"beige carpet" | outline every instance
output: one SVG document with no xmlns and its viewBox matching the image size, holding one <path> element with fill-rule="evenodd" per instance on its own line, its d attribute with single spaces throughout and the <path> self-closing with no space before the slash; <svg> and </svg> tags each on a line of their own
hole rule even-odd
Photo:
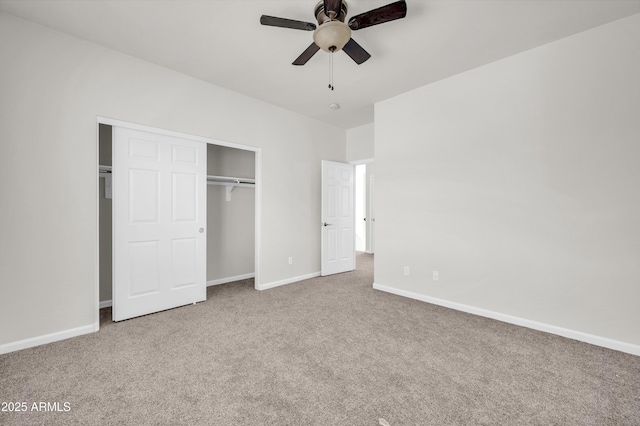
<svg viewBox="0 0 640 426">
<path fill-rule="evenodd" d="M 372 255 L 358 254 L 358 271 L 325 278 L 313 279 L 260 292 L 254 290 L 252 280 L 209 288 L 207 302 L 118 323 L 105 319 L 98 333 L 0 356 L 0 402 L 27 403 L 26 412 L 0 412 L 0 425 L 151 425 L 382 425 L 506 425 L 640 425 L 640 357 L 634 356 L 372 290 Z"/>
</svg>

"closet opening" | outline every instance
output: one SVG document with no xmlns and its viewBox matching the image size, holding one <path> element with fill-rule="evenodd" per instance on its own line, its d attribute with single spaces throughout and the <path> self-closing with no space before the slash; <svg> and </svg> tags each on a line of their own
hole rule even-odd
<svg viewBox="0 0 640 426">
<path fill-rule="evenodd" d="M 258 265 L 257 252 L 258 197 L 259 149 L 232 144 L 197 137 L 198 142 L 206 142 L 207 173 L 206 196 L 206 287 L 218 285 L 254 278 L 254 289 L 258 284 L 257 271 Z M 98 118 L 99 183 L 98 198 L 98 280 L 99 312 L 98 325 L 111 319 L 111 309 L 105 309 L 113 306 L 113 202 L 111 189 L 113 158 L 113 143 L 114 127 L 129 127 L 150 132 L 162 133 L 157 129 L 151 129 L 107 119 Z"/>
<path fill-rule="evenodd" d="M 207 286 L 222 284 L 255 277 L 255 157 L 255 152 L 215 145 L 207 144 Z"/>
</svg>

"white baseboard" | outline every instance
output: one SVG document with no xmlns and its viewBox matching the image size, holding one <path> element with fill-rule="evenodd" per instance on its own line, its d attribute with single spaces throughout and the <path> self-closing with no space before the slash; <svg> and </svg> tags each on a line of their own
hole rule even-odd
<svg viewBox="0 0 640 426">
<path fill-rule="evenodd" d="M 314 278 L 320 276 L 320 271 L 300 276 L 264 284 L 257 285 L 256 288 L 258 290 L 265 290 L 284 285 L 301 281 L 308 279 Z"/>
<path fill-rule="evenodd" d="M 95 323 L 84 326 L 31 338 L 5 344 L 0 345 L 0 355 L 45 344 L 54 342 L 94 332 L 98 331 L 99 327 L 99 323 Z"/>
<path fill-rule="evenodd" d="M 206 282 L 207 287 L 217 285 L 224 284 L 241 280 L 253 278 L 255 277 L 255 273 L 247 273 L 249 274 L 245 274 L 229 277 L 224 278 L 208 281 Z"/>
<path fill-rule="evenodd" d="M 107 307 L 111 307 L 112 305 L 112 300 L 107 300 L 105 301 L 100 301 L 99 304 L 99 309 L 105 308 Z"/>
<path fill-rule="evenodd" d="M 472 306 L 424 295 L 378 284 L 374 283 L 372 288 L 382 291 L 417 300 L 493 319 L 512 324 L 532 329 L 557 335 L 579 341 L 635 355 L 640 356 L 640 345 L 636 345 L 561 327 L 496 312 Z"/>
</svg>

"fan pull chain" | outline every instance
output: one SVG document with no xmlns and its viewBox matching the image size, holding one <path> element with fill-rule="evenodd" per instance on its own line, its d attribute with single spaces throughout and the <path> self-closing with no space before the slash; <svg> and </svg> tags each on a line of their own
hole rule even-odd
<svg viewBox="0 0 640 426">
<path fill-rule="evenodd" d="M 334 84 L 333 75 L 333 56 L 335 48 L 333 48 L 331 49 L 330 60 L 330 82 L 328 86 L 329 89 L 333 91 L 334 89 L 334 87 L 333 82 Z"/>
</svg>

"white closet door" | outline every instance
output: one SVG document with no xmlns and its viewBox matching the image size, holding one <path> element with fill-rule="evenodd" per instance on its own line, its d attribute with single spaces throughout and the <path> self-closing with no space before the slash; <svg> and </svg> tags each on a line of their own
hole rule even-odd
<svg viewBox="0 0 640 426">
<path fill-rule="evenodd" d="M 322 219 L 321 276 L 355 270 L 355 209 L 354 198 L 355 192 L 354 165 L 328 161 L 322 161 Z"/>
<path fill-rule="evenodd" d="M 186 140 L 114 126 L 113 136 L 113 320 L 117 321 L 206 300 L 206 143 Z"/>
</svg>

